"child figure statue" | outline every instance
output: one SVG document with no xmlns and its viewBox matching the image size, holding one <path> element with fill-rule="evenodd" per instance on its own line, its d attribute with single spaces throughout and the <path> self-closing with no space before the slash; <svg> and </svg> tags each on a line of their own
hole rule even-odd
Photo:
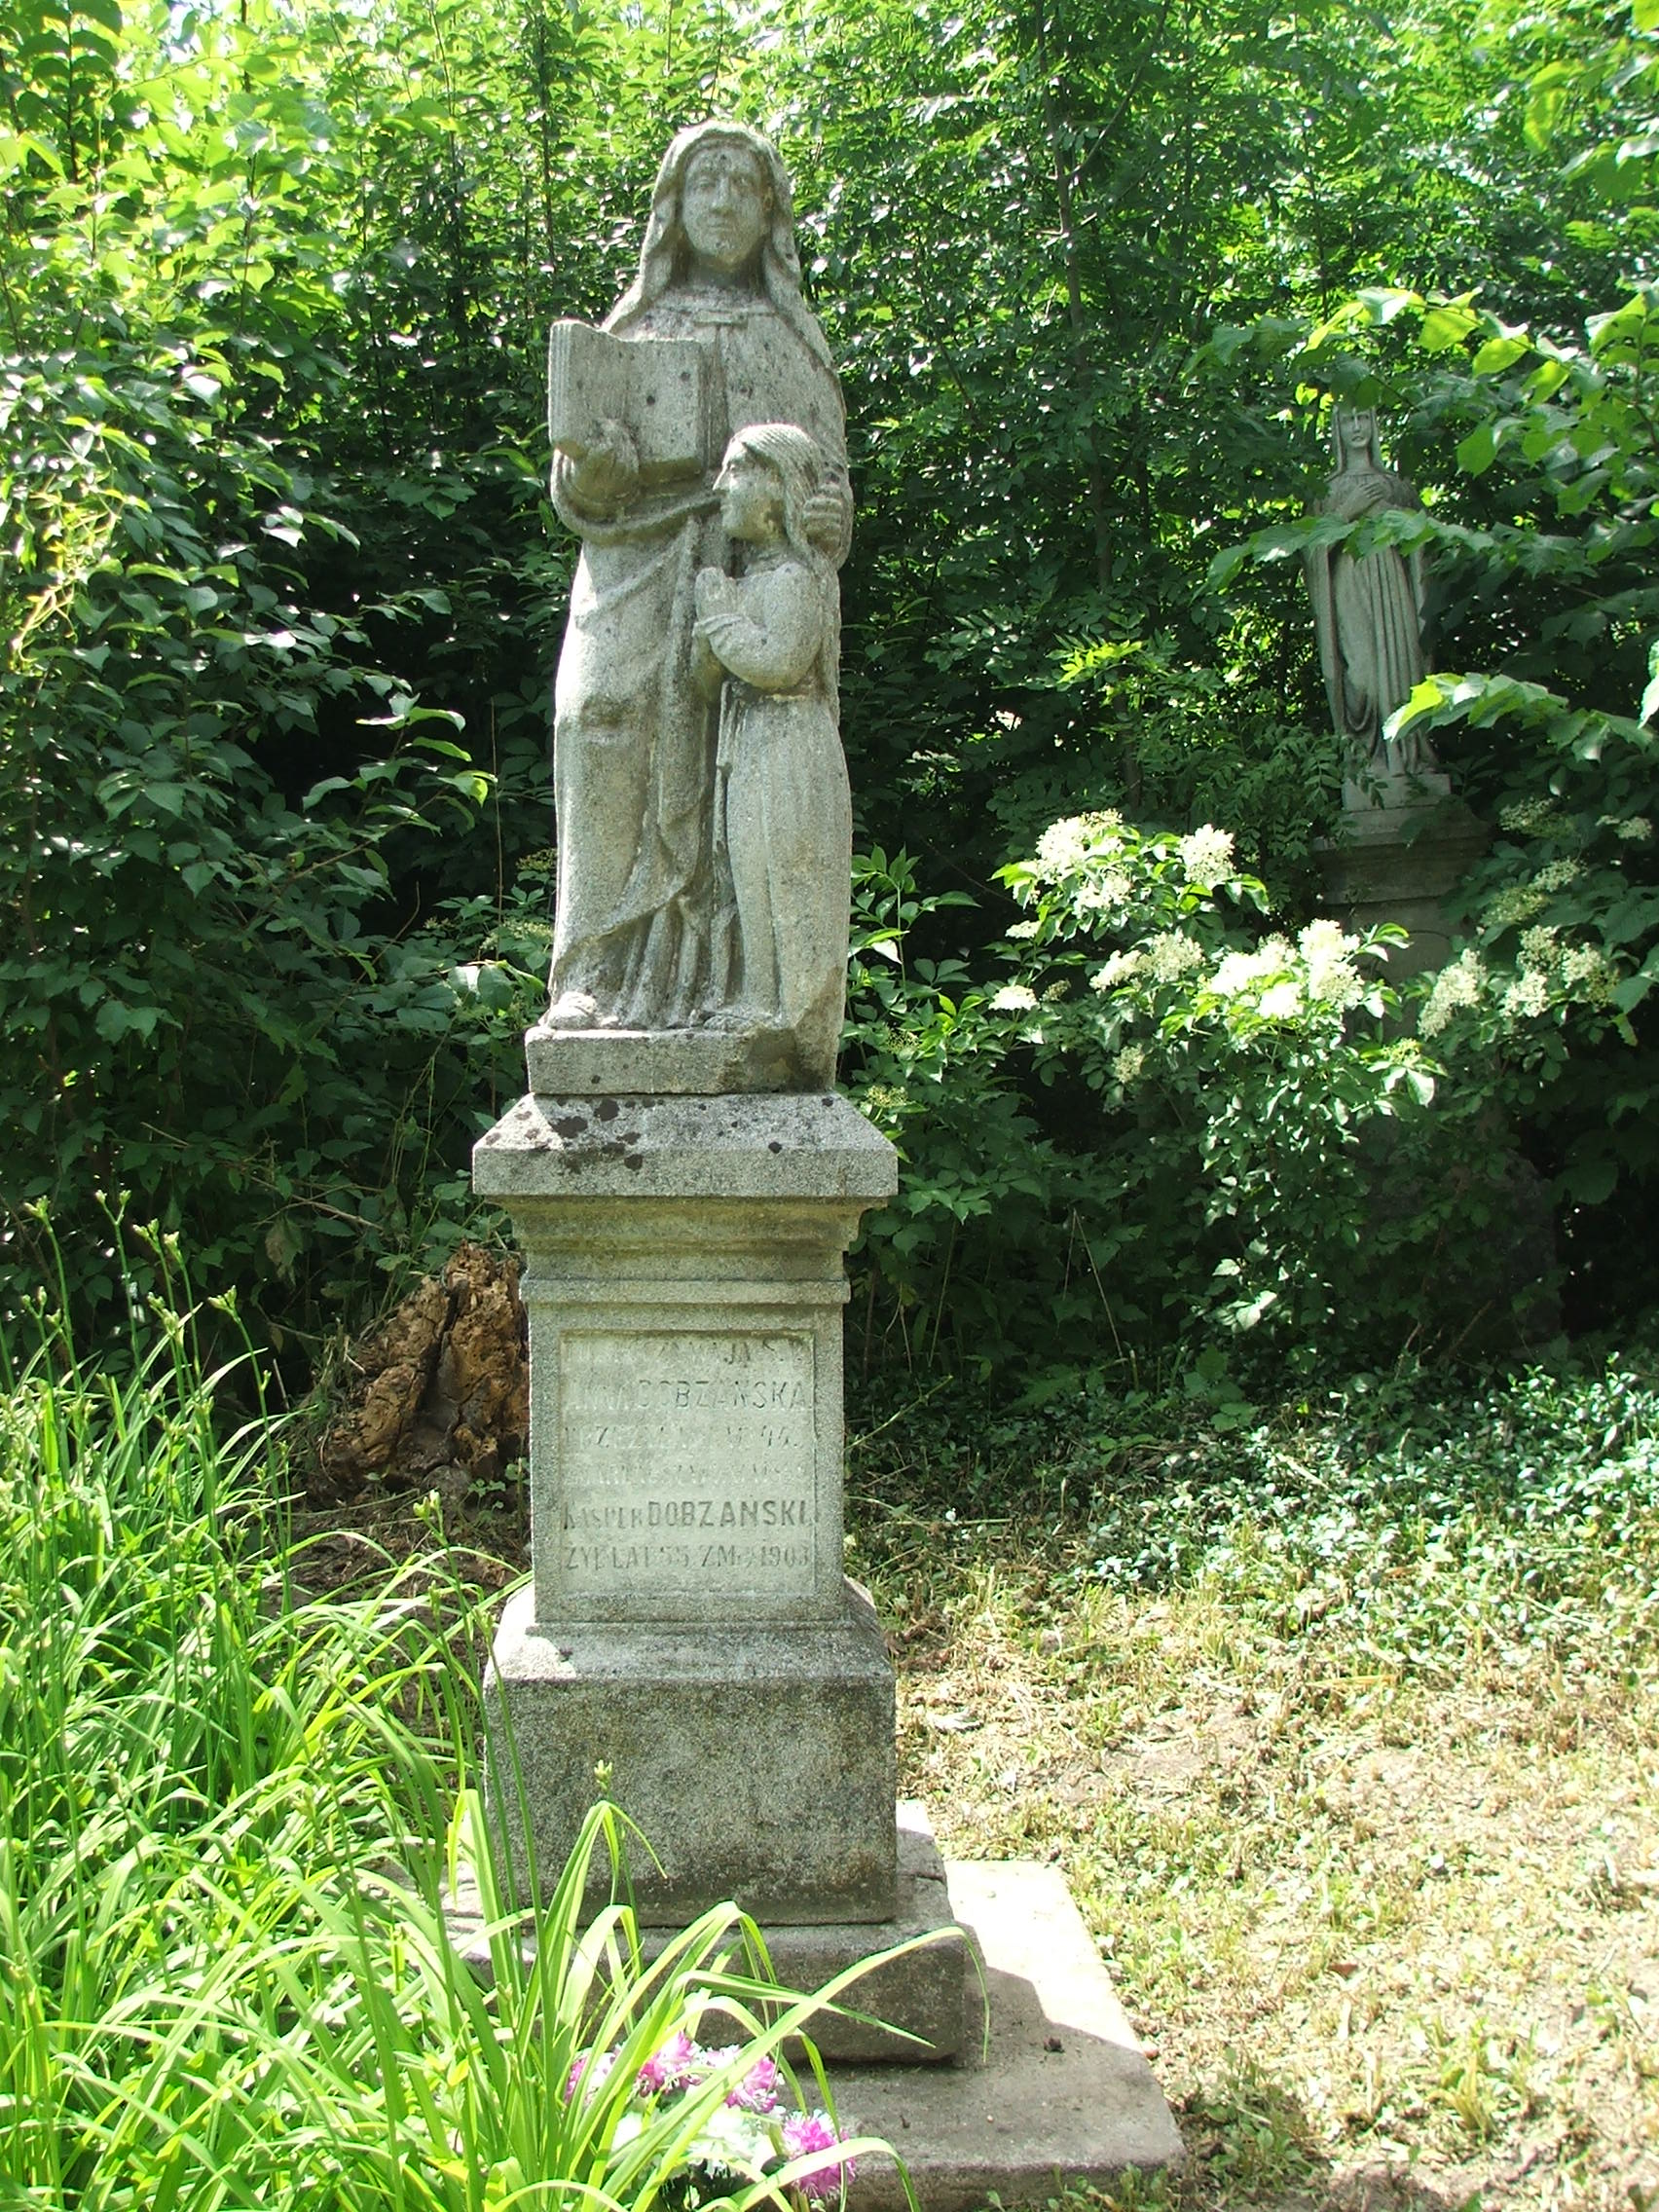
<svg viewBox="0 0 1659 2212">
<path fill-rule="evenodd" d="M 835 569 L 807 534 L 806 511 L 826 479 L 826 460 L 815 438 L 792 424 L 764 424 L 741 429 L 727 445 L 717 484 L 725 535 L 749 550 L 740 577 L 705 566 L 694 579 L 695 630 L 710 680 L 723 672 L 715 800 L 716 865 L 723 881 L 715 931 L 715 1022 L 723 1027 L 788 1034 L 800 1085 L 823 1089 L 832 1087 L 844 1001 L 852 825 L 848 777 L 838 730 L 839 606 Z"/>
</svg>

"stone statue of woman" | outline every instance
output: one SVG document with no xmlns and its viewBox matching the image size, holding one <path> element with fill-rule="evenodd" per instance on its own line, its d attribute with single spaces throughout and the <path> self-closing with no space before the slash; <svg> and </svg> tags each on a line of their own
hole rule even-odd
<svg viewBox="0 0 1659 2212">
<path fill-rule="evenodd" d="M 1318 547 L 1309 554 L 1307 567 L 1322 666 L 1335 727 L 1345 746 L 1344 806 L 1365 810 L 1382 786 L 1385 803 L 1400 803 L 1412 783 L 1432 775 L 1438 765 L 1425 734 L 1414 728 L 1392 742 L 1382 735 L 1387 717 L 1406 700 L 1426 671 L 1420 627 L 1423 596 L 1422 554 L 1382 546 L 1360 557 Z M 1332 444 L 1336 465 L 1319 511 L 1348 522 L 1391 508 L 1418 512 L 1422 504 L 1412 483 L 1383 465 L 1374 411 L 1338 406 L 1332 413 Z"/>
<path fill-rule="evenodd" d="M 715 480 L 732 433 L 756 424 L 789 424 L 812 441 L 821 472 L 799 525 L 832 575 L 850 545 L 852 514 L 840 389 L 820 326 L 802 300 L 790 178 L 774 147 L 749 127 L 721 120 L 691 128 L 674 138 L 656 179 L 638 276 L 603 326 L 628 345 L 689 340 L 703 350 L 703 461 L 699 470 L 666 483 L 642 473 L 637 437 L 625 421 L 605 420 L 601 436 L 556 454 L 551 490 L 559 516 L 583 541 L 555 684 L 554 772 L 559 852 L 550 1004 L 543 1030 L 686 1030 L 718 1017 L 726 988 L 713 938 L 719 893 L 713 843 L 720 674 L 695 637 L 697 574 L 733 566 Z"/>
</svg>

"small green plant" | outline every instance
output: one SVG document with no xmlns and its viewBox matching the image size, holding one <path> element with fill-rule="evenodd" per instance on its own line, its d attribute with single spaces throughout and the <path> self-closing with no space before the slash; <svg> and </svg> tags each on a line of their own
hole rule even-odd
<svg viewBox="0 0 1659 2212">
<path fill-rule="evenodd" d="M 1311 2127 L 1292 2089 L 1269 2076 L 1254 2060 L 1234 2058 L 1223 2080 L 1195 2099 L 1191 2115 L 1202 2132 L 1198 2148 L 1208 2169 L 1233 2194 L 1251 2199 L 1306 2186 L 1320 2163 Z"/>
<path fill-rule="evenodd" d="M 1450 2035 L 1436 2022 L 1418 2033 L 1423 2055 L 1424 2095 L 1430 2109 L 1447 2113 L 1472 2141 L 1485 2143 L 1531 2108 L 1528 2081 L 1531 2055 L 1529 2043 L 1495 2033 L 1488 2021 L 1478 2020 L 1456 2035 Z"/>
</svg>

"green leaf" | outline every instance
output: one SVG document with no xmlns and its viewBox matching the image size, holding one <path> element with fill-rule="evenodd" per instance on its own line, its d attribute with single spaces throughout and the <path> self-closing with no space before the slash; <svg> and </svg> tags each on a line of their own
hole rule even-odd
<svg viewBox="0 0 1659 2212">
<path fill-rule="evenodd" d="M 1477 350 L 1472 365 L 1473 373 L 1482 376 L 1497 375 L 1511 367 L 1532 350 L 1530 340 L 1520 336 L 1505 336 L 1489 339 Z"/>
<path fill-rule="evenodd" d="M 1468 306 L 1453 302 L 1435 306 L 1424 315 L 1419 332 L 1419 343 L 1424 350 L 1433 353 L 1449 351 L 1461 345 L 1479 325 L 1479 316 Z"/>
<path fill-rule="evenodd" d="M 1458 466 L 1467 474 L 1479 476 L 1491 466 L 1498 449 L 1505 424 L 1501 423 L 1484 423 L 1461 440 L 1456 450 Z"/>
</svg>

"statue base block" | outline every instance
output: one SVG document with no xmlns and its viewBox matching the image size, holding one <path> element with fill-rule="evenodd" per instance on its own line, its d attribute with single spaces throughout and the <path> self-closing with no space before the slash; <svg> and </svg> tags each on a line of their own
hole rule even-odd
<svg viewBox="0 0 1659 2212">
<path fill-rule="evenodd" d="M 949 1911 L 969 1935 L 983 1972 L 967 1976 L 968 2019 L 961 2060 L 955 2066 L 830 2071 L 841 2124 L 883 2138 L 899 2151 L 923 2212 L 969 2212 L 994 2198 L 1005 2205 L 1052 2204 L 1079 2183 L 1098 2190 L 1181 2164 L 1184 2153 L 1171 2114 L 1058 1868 L 1022 1862 L 988 1864 L 946 1862 Z M 907 2212 L 903 2182 L 892 2161 L 874 2157 L 864 2160 L 849 2192 L 849 2212 Z"/>
<path fill-rule="evenodd" d="M 651 1031 L 611 1029 L 559 1030 L 540 1024 L 525 1033 L 530 1091 L 553 1096 L 698 1095 L 771 1093 L 832 1088 L 833 1075 L 804 1065 L 797 1037 L 786 1029 L 727 1030 L 714 1028 Z"/>
<path fill-rule="evenodd" d="M 629 1853 L 630 1891 L 643 1923 L 682 1927 L 711 1905 L 734 1898 L 765 1924 L 883 1923 L 896 1913 L 894 1681 L 878 1622 L 865 1596 L 845 1584 L 842 1620 L 810 1630 L 743 1626 L 665 1631 L 586 1623 L 535 1629 L 529 1589 L 510 1600 L 498 1632 L 484 1693 L 492 1824 L 509 1851 L 521 1895 L 528 1896 L 531 1853 L 545 1893 L 562 1866 L 600 1788 L 638 1825 L 648 1846 Z M 850 1930 L 842 1964 L 883 1944 L 863 1926 Z M 596 1866 L 590 1910 L 608 1895 L 608 1868 Z"/>
<path fill-rule="evenodd" d="M 1443 904 L 1490 842 L 1491 829 L 1458 801 L 1421 795 L 1411 803 L 1344 808 L 1341 836 L 1314 846 L 1325 881 L 1326 902 L 1350 928 L 1361 932 L 1390 922 L 1408 929 L 1411 942 L 1391 956 L 1388 973 L 1391 982 L 1443 964 L 1453 956 L 1453 933 Z"/>
</svg>

